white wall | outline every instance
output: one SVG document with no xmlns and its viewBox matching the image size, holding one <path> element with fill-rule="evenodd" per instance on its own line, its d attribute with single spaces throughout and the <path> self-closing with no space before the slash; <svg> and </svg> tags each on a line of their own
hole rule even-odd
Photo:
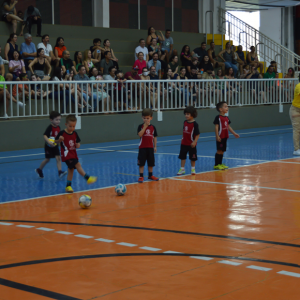
<svg viewBox="0 0 300 300">
<path fill-rule="evenodd" d="M 281 8 L 273 8 L 275 9 L 262 10 L 260 13 L 260 27 L 259 31 L 266 35 L 272 39 L 276 42 L 281 44 L 281 27 L 282 23 L 281 12 Z"/>
</svg>

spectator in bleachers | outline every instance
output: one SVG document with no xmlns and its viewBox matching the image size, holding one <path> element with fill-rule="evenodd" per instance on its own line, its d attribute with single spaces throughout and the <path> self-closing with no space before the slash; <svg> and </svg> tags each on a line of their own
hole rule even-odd
<svg viewBox="0 0 300 300">
<path fill-rule="evenodd" d="M 243 68 L 243 72 L 240 76 L 240 79 L 242 79 L 246 78 L 247 74 L 248 75 L 250 71 L 250 66 L 248 65 L 244 65 Z"/>
<path fill-rule="evenodd" d="M 244 66 L 246 63 L 245 56 L 244 54 L 242 45 L 240 45 L 237 47 L 237 51 L 236 52 L 240 59 L 243 63 Z"/>
<path fill-rule="evenodd" d="M 67 50 L 66 46 L 64 44 L 64 38 L 60 37 L 58 37 L 56 41 L 55 47 L 54 49 L 54 53 L 55 57 L 60 59 L 61 58 L 63 57 L 63 52 Z"/>
<path fill-rule="evenodd" d="M 14 97 L 18 98 L 19 96 L 19 100 L 23 99 L 24 100 L 26 99 L 27 100 L 31 98 L 32 95 L 34 97 L 35 95 L 39 96 L 40 94 L 41 93 L 37 92 L 33 89 L 32 88 L 29 92 L 29 88 L 28 84 L 21 83 L 20 81 L 25 82 L 29 81 L 27 73 L 23 73 L 19 75 L 20 79 L 19 83 L 14 85 L 12 93 Z M 22 106 L 21 104 L 18 105 Z M 25 96 L 25 99 L 24 98 Z"/>
<path fill-rule="evenodd" d="M 188 79 L 190 80 L 194 80 L 198 79 L 197 68 L 194 66 L 191 67 L 191 72 L 187 72 L 187 74 L 186 74 Z"/>
<path fill-rule="evenodd" d="M 218 69 L 216 75 L 216 79 L 226 79 L 226 75 L 225 77 L 223 71 L 220 67 L 220 69 Z M 224 82 L 220 83 L 217 83 L 217 89 L 222 90 L 223 94 L 224 92 Z"/>
<path fill-rule="evenodd" d="M 23 20 L 24 20 L 22 28 L 22 33 L 24 29 L 27 24 L 28 32 L 30 34 L 31 34 L 31 30 L 32 24 L 37 24 L 37 37 L 41 37 L 42 21 L 40 11 L 32 5 L 31 5 L 25 10 Z"/>
<path fill-rule="evenodd" d="M 40 97 L 42 95 L 44 97 L 48 96 L 47 95 L 47 92 L 42 90 L 41 88 L 41 84 L 30 84 L 30 88 L 34 90 L 36 93 L 37 97 Z M 30 81 L 37 83 L 37 81 L 39 81 L 37 76 L 35 74 L 31 74 Z M 48 93 L 49 95 L 51 91 L 48 91 Z"/>
<path fill-rule="evenodd" d="M 9 71 L 12 75 L 13 77 L 13 81 L 18 81 L 20 80 L 19 75 L 20 77 L 21 73 L 26 73 L 25 66 L 24 62 L 18 51 L 15 50 L 13 54 L 14 58 L 13 60 L 10 60 L 9 65 Z"/>
<path fill-rule="evenodd" d="M 184 66 L 187 71 L 190 72 L 191 68 L 192 56 L 190 52 L 190 47 L 188 45 L 184 45 L 182 49 L 180 57 L 181 57 L 181 62 L 183 67 Z"/>
<path fill-rule="evenodd" d="M 90 47 L 90 50 L 92 54 L 92 58 L 97 60 L 100 61 L 101 59 L 101 50 L 102 52 L 103 48 L 101 48 L 101 39 L 97 38 L 96 37 L 93 41 L 93 46 Z"/>
<path fill-rule="evenodd" d="M 145 83 L 141 83 L 142 95 L 141 97 L 143 102 L 144 99 L 149 100 L 154 110 L 157 109 L 158 94 L 155 90 L 152 83 L 147 83 L 143 82 Z M 141 80 L 151 80 L 148 70 L 145 66 L 142 70 Z M 155 68 L 154 71 L 154 78 L 157 79 L 158 79 L 156 75 L 155 74 Z M 151 75 L 151 70 L 150 73 Z"/>
<path fill-rule="evenodd" d="M 249 82 L 249 89 L 251 92 L 254 99 L 255 103 L 257 103 L 257 97 L 260 96 L 262 97 L 264 103 L 266 103 L 267 102 L 266 97 L 264 91 L 261 90 L 261 85 L 258 84 L 257 80 L 262 78 L 262 75 L 258 72 L 256 67 L 251 65 L 249 74 L 246 77 L 246 79 L 249 79 L 256 80 L 256 82 Z"/>
<path fill-rule="evenodd" d="M 138 74 L 139 68 L 134 65 L 133 64 L 132 70 L 126 73 L 125 74 L 125 79 L 130 80 L 141 80 L 140 76 Z"/>
<path fill-rule="evenodd" d="M 236 74 L 238 70 L 237 66 L 234 63 L 233 51 L 231 47 L 231 43 L 229 42 L 227 42 L 226 45 L 226 49 L 222 50 L 218 55 L 225 63 L 225 69 L 232 68 L 234 72 L 234 76 L 236 77 Z"/>
<path fill-rule="evenodd" d="M 187 83 L 183 82 L 178 82 L 178 86 L 182 95 L 181 98 L 182 107 L 188 106 L 187 105 L 187 99 L 190 98 L 191 94 L 190 91 L 191 89 L 188 82 Z M 181 67 L 180 69 L 180 73 L 178 77 L 177 76 L 177 80 L 184 80 L 188 81 L 188 77 L 186 76 L 186 72 L 187 72 L 185 67 Z"/>
<path fill-rule="evenodd" d="M 37 49 L 41 48 L 44 49 L 44 57 L 48 60 L 50 64 L 55 64 L 55 65 L 59 63 L 59 58 L 57 58 L 54 56 L 52 47 L 50 43 L 50 39 L 48 34 L 42 36 L 42 42 L 37 45 Z"/>
<path fill-rule="evenodd" d="M 48 60 L 44 58 L 44 49 L 41 48 L 37 50 L 37 57 L 32 61 L 31 62 L 28 67 L 32 74 L 34 73 L 40 80 L 46 81 L 50 80 L 51 66 Z M 45 75 L 44 70 L 46 67 L 47 69 L 47 75 Z"/>
<path fill-rule="evenodd" d="M 214 69 L 215 68 L 221 67 L 223 71 L 224 73 L 225 71 L 225 64 L 226 63 L 217 61 L 218 58 L 215 53 L 215 43 L 213 42 L 210 43 L 210 47 L 207 51 L 210 61 L 213 65 Z"/>
<path fill-rule="evenodd" d="M 59 65 L 62 69 L 64 73 L 69 73 L 72 69 L 74 73 L 77 74 L 76 70 L 73 64 L 73 62 L 70 58 L 70 52 L 66 50 L 64 51 L 63 52 L 63 56 L 59 61 Z"/>
<path fill-rule="evenodd" d="M 236 50 L 236 46 L 232 45 L 233 55 L 233 64 L 234 62 L 237 66 L 239 70 L 240 74 L 240 77 L 243 73 L 243 67 L 245 63 L 240 58 Z"/>
<path fill-rule="evenodd" d="M 200 70 L 203 70 L 203 72 L 213 76 L 215 75 L 213 66 L 209 59 L 209 56 L 207 55 L 206 54 L 203 58 L 203 59 L 199 66 Z"/>
<path fill-rule="evenodd" d="M 83 59 L 82 61 L 83 55 L 82 57 L 82 52 L 78 51 L 76 51 L 74 55 L 74 59 L 73 64 L 76 70 L 77 73 L 78 71 L 78 67 L 81 65 L 83 65 Z"/>
<path fill-rule="evenodd" d="M 83 64 L 88 72 L 94 67 L 95 67 L 94 63 L 95 64 L 99 62 L 99 60 L 95 59 L 92 58 L 92 52 L 89 50 L 85 50 L 84 55 L 84 59 Z"/>
<path fill-rule="evenodd" d="M 17 39 L 18 38 L 16 34 L 12 33 L 11 35 L 10 33 L 9 39 L 8 39 L 4 49 L 4 55 L 6 60 L 9 61 L 14 59 L 13 54 L 13 53 L 15 50 L 18 51 Z"/>
<path fill-rule="evenodd" d="M 116 101 L 118 98 L 119 108 L 121 108 L 122 104 L 122 99 L 123 101 L 123 109 L 126 110 L 137 110 L 135 109 L 137 108 L 129 106 L 131 105 L 131 96 L 130 89 L 129 91 L 126 87 L 126 83 L 127 79 L 124 78 L 124 75 L 121 70 L 117 70 L 116 73 L 116 78 L 117 82 L 115 85 L 115 97 Z M 122 98 L 123 96 L 123 100 Z"/>
<path fill-rule="evenodd" d="M 2 59 L 1 55 L 0 58 L 0 75 L 4 77 L 5 79 L 5 71 L 4 62 L 7 60 Z M 6 75 L 6 80 L 8 81 L 12 81 L 13 79 L 13 75 L 9 73 L 7 74 Z M 0 54 L 1 52 L 1 46 L 0 48 Z"/>
<path fill-rule="evenodd" d="M 138 58 L 138 53 L 141 52 L 142 52 L 144 56 L 144 59 L 147 63 L 149 60 L 149 56 L 147 47 L 145 47 L 145 41 L 144 39 L 140 39 L 139 42 L 139 46 L 135 48 L 135 60 L 139 59 Z"/>
<path fill-rule="evenodd" d="M 171 103 L 172 98 L 174 103 L 175 99 L 175 93 L 177 93 L 177 100 L 179 99 L 179 95 L 180 91 L 175 82 L 176 77 L 174 77 L 174 74 L 171 68 L 167 68 L 163 79 L 167 80 L 168 81 L 164 86 L 165 89 L 169 95 L 168 97 L 166 97 L 165 96 L 165 101 L 168 101 L 168 99 L 167 99 L 169 96 L 169 102 Z M 173 102 L 172 104 L 168 107 L 173 107 Z"/>
<path fill-rule="evenodd" d="M 197 57 L 193 57 L 192 60 L 191 64 L 191 68 L 195 68 L 197 71 L 197 75 L 198 79 L 201 79 L 202 77 L 203 71 L 204 70 L 200 71 L 200 64 Z"/>
<path fill-rule="evenodd" d="M 228 93 L 228 97 L 233 99 L 233 102 L 236 98 L 236 94 L 238 94 L 240 89 L 240 85 L 235 80 L 234 71 L 232 67 L 226 69 L 226 79 L 230 80 L 226 82 Z M 233 103 L 232 101 L 232 104 L 236 104 L 238 103 Z M 237 97 L 238 99 L 238 96 Z"/>
<path fill-rule="evenodd" d="M 162 55 L 161 49 L 160 48 L 158 44 L 157 45 L 157 40 L 153 38 L 151 41 L 151 43 L 148 47 L 149 59 L 150 61 L 153 57 L 153 54 L 156 53 L 158 54 L 159 58 L 159 59 L 163 60 L 165 57 L 165 55 Z"/>
<path fill-rule="evenodd" d="M 147 68 L 147 64 L 145 60 L 144 61 L 144 56 L 143 52 L 139 52 L 141 53 L 138 53 L 138 60 L 136 60 L 134 64 L 136 67 L 137 65 L 139 69 L 138 71 L 138 75 L 141 75 L 143 71 L 144 68 Z"/>
<path fill-rule="evenodd" d="M 285 95 L 285 96 L 287 100 L 288 101 L 292 100 L 293 94 L 292 94 L 295 88 L 295 81 L 283 81 L 283 88 Z M 284 77 L 284 78 L 288 78 L 292 79 L 295 78 L 295 72 L 293 68 L 289 68 L 287 73 Z M 277 73 L 275 70 L 275 74 Z M 276 78 L 278 78 L 277 76 Z"/>
<path fill-rule="evenodd" d="M 115 55 L 113 49 L 110 48 L 110 41 L 107 39 L 105 39 L 103 43 L 103 45 L 104 47 L 102 52 L 104 53 L 108 51 L 109 52 L 111 53 L 111 59 L 114 65 L 117 70 L 119 69 L 118 60 Z"/>
<path fill-rule="evenodd" d="M 161 50 L 165 55 L 165 57 L 168 64 L 169 62 L 169 61 L 172 56 L 176 56 L 178 55 L 177 50 L 173 49 L 173 38 L 169 35 L 171 35 L 171 30 L 167 29 L 165 33 L 165 38 L 163 42 L 162 40 L 161 46 Z"/>
<path fill-rule="evenodd" d="M 25 42 L 22 43 L 21 46 L 20 52 L 24 60 L 25 65 L 25 69 L 28 71 L 28 66 L 31 62 L 33 60 L 37 57 L 37 51 L 35 46 L 33 42 L 32 44 L 32 36 L 28 33 L 27 32 L 24 36 Z"/>
<path fill-rule="evenodd" d="M 109 69 L 110 67 L 114 67 L 114 65 L 111 59 L 111 52 L 107 51 L 105 52 L 104 53 L 104 59 L 101 60 L 100 65 L 100 71 L 103 75 L 104 81 L 105 79 L 105 78 L 109 73 Z"/>
<path fill-rule="evenodd" d="M 168 65 L 168 69 L 169 68 L 171 69 L 173 74 L 178 74 L 178 65 L 179 67 L 178 61 L 178 57 L 179 56 L 175 55 L 173 56 L 172 56 Z"/>
<path fill-rule="evenodd" d="M 199 62 L 201 63 L 205 55 L 208 55 L 208 53 L 206 49 L 206 45 L 207 46 L 205 42 L 202 42 L 201 45 L 201 47 L 195 48 L 193 52 L 192 53 L 193 58 L 194 56 L 197 57 Z"/>
<path fill-rule="evenodd" d="M 147 45 L 150 45 L 153 38 L 154 38 L 158 41 L 156 42 L 159 43 L 163 41 L 164 41 L 164 37 L 161 31 L 159 31 L 161 35 L 162 36 L 157 35 L 155 30 L 154 27 L 149 27 L 148 30 Z"/>
<path fill-rule="evenodd" d="M 8 1 L 3 1 L 1 5 L 2 17 L 2 21 L 4 21 L 8 23 L 12 23 L 13 29 L 13 33 L 16 34 L 17 26 L 17 22 L 24 22 L 22 21 L 24 20 L 17 16 L 16 5 L 18 1 L 16 0 L 6 0 Z M 23 30 L 21 30 L 20 35 L 21 37 L 23 34 Z"/>
<path fill-rule="evenodd" d="M 277 62 L 275 61 L 271 61 L 270 66 L 271 64 L 274 68 L 274 71 L 276 74 L 277 70 Z"/>
<path fill-rule="evenodd" d="M 255 47 L 253 46 L 250 47 L 251 52 L 248 52 L 247 57 L 247 63 L 252 66 L 255 66 L 256 68 L 260 68 L 260 72 L 262 75 L 263 71 L 263 64 L 260 62 L 259 62 L 257 54 L 255 51 Z"/>
<path fill-rule="evenodd" d="M 17 16 L 23 20 L 23 16 L 24 16 L 23 12 L 20 10 L 17 12 Z"/>
<path fill-rule="evenodd" d="M 161 77 L 161 63 L 158 59 L 158 53 L 154 53 L 152 57 L 153 57 L 151 61 L 150 59 L 147 65 L 147 66 L 149 70 L 152 66 L 155 67 L 156 71 L 156 73 L 160 79 Z"/>
<path fill-rule="evenodd" d="M 114 66 L 110 66 L 112 67 L 109 67 L 108 72 L 109 74 L 103 78 L 105 79 L 103 80 L 115 80 L 116 76 L 115 74 L 116 72 L 116 68 Z"/>
</svg>

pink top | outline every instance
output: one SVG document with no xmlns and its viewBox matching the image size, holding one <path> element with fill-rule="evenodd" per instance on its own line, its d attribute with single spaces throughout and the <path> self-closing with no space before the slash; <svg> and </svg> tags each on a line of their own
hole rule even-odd
<svg viewBox="0 0 300 300">
<path fill-rule="evenodd" d="M 142 73 L 143 68 L 147 68 L 146 62 L 144 59 L 141 63 L 139 60 L 136 60 L 134 64 L 134 66 L 138 66 L 139 70 L 138 71 L 138 75 L 141 75 Z"/>
<path fill-rule="evenodd" d="M 19 66 L 15 69 L 14 69 L 13 73 L 22 73 L 22 68 L 25 67 L 23 60 L 17 60 L 19 61 L 11 60 L 9 62 L 9 68 L 11 68 L 15 66 Z"/>
</svg>

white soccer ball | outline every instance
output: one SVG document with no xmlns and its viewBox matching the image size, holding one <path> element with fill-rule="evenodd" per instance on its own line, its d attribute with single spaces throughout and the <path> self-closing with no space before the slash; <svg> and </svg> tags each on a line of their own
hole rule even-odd
<svg viewBox="0 0 300 300">
<path fill-rule="evenodd" d="M 127 190 L 126 186 L 123 184 L 119 184 L 115 187 L 115 191 L 117 195 L 121 196 L 125 194 Z"/>
<path fill-rule="evenodd" d="M 84 209 L 89 208 L 91 205 L 92 204 L 92 200 L 90 196 L 88 195 L 82 195 L 79 199 L 79 206 Z"/>
</svg>

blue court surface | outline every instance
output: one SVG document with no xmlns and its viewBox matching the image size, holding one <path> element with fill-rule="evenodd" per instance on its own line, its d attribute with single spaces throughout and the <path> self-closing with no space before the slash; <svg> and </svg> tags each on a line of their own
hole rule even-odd
<svg viewBox="0 0 300 300">
<path fill-rule="evenodd" d="M 39 149 L 5 152 L 0 153 L 0 162 L 2 169 L 0 176 L 0 202 L 7 202 L 65 193 L 66 177 L 59 179 L 57 173 L 56 163 L 54 159 L 44 168 L 44 179 L 39 179 L 34 170 L 39 166 L 44 157 L 44 148 Z M 79 160 L 86 172 L 91 175 L 98 176 L 98 181 L 89 187 L 83 178 L 75 171 L 72 185 L 74 192 L 113 186 L 119 183 L 129 184 L 137 182 L 139 175 L 137 163 L 137 158 L 139 138 L 135 140 L 94 144 L 82 144 L 78 152 Z M 281 126 L 237 131 L 241 137 L 236 140 L 231 134 L 228 144 L 227 151 L 224 156 L 224 163 L 230 167 L 238 167 L 256 164 L 281 159 L 293 158 L 292 126 Z M 180 166 L 180 161 L 178 157 L 180 146 L 181 136 L 171 136 L 167 137 L 158 137 L 158 145 L 156 157 L 156 166 L 154 170 L 154 175 L 163 178 L 176 176 Z M 212 171 L 214 164 L 214 158 L 216 150 L 215 133 L 202 133 L 197 146 L 198 156 L 196 167 L 196 173 Z M 187 174 L 190 173 L 190 163 L 187 159 L 186 170 Z M 82 143 L 84 143 L 84 137 L 79 133 Z M 62 162 L 63 170 L 67 170 L 66 165 Z M 148 174 L 146 166 L 144 175 Z"/>
</svg>

